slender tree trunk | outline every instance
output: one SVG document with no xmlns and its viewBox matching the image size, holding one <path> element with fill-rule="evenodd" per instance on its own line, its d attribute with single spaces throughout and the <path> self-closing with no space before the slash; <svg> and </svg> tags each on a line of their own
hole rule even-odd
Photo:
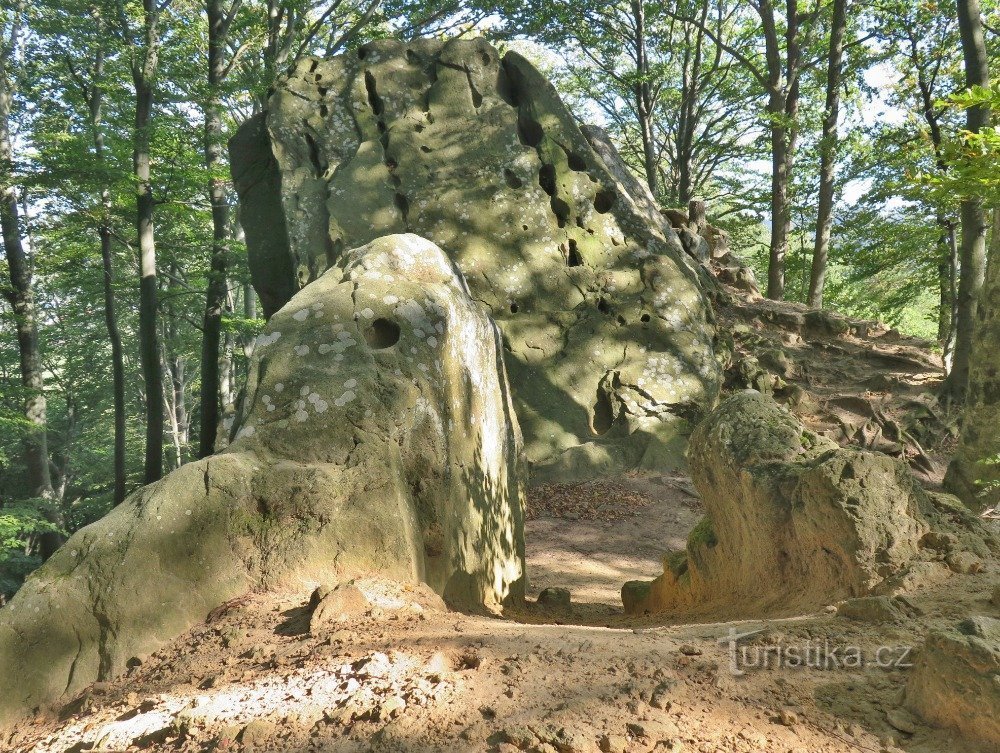
<svg viewBox="0 0 1000 753">
<path fill-rule="evenodd" d="M 645 9 L 643 0 L 633 0 L 632 4 L 633 18 L 635 26 L 636 74 L 639 79 L 635 85 L 635 92 L 638 116 L 643 148 L 644 162 L 647 183 L 653 196 L 657 195 L 658 186 L 655 141 L 653 133 L 653 105 L 650 87 L 647 77 L 648 73 L 648 61 L 646 49 Z"/>
<path fill-rule="evenodd" d="M 942 346 L 946 374 L 950 373 L 952 365 L 957 314 L 957 283 L 959 262 L 955 223 L 939 212 L 936 222 L 941 231 L 938 243 L 940 248 L 938 269 L 939 273 L 940 305 L 938 321 L 938 339 Z"/>
<path fill-rule="evenodd" d="M 222 126 L 220 88 L 224 75 L 224 55 L 227 32 L 223 6 L 221 0 L 208 0 L 207 7 L 209 31 L 208 60 L 208 97 L 205 108 L 204 136 L 205 142 L 205 161 L 209 179 L 208 187 L 212 210 L 213 238 L 203 329 L 201 360 L 201 424 L 198 457 L 204 457 L 213 454 L 220 420 L 219 402 L 220 396 L 220 345 L 222 317 L 227 289 L 227 270 L 229 210 L 224 179 L 218 175 L 222 157 Z"/>
<path fill-rule="evenodd" d="M 0 226 L 9 273 L 9 286 L 4 286 L 3 293 L 13 309 L 19 353 L 21 380 L 25 393 L 24 413 L 29 427 L 23 439 L 23 450 L 29 495 L 45 500 L 42 511 L 48 521 L 61 527 L 61 516 L 55 506 L 49 464 L 47 436 L 47 408 L 44 390 L 44 373 L 39 346 L 37 309 L 33 292 L 31 266 L 22 241 L 22 231 L 17 193 L 12 183 L 13 156 L 9 125 L 12 114 L 13 88 L 7 68 L 7 57 L 5 53 L 0 59 L 0 171 L 5 177 L 0 183 Z M 45 533 L 40 538 L 41 556 L 47 559 L 63 541 L 59 533 Z"/>
<path fill-rule="evenodd" d="M 158 281 L 154 229 L 154 206 L 150 170 L 150 132 L 153 102 L 153 81 L 158 64 L 157 12 L 156 0 L 143 0 L 145 45 L 141 51 L 133 50 L 133 76 L 136 104 L 133 161 L 137 195 L 136 221 L 140 261 L 139 341 L 140 359 L 146 396 L 146 444 L 144 470 L 144 482 L 148 484 L 160 479 L 163 474 L 163 431 L 164 427 L 163 382 L 158 325 Z"/>
<path fill-rule="evenodd" d="M 100 241 L 103 275 L 104 313 L 112 354 L 112 364 L 114 415 L 113 458 L 114 472 L 114 504 L 118 505 L 125 499 L 126 489 L 125 400 L 124 362 L 123 349 L 115 308 L 112 232 L 110 225 L 111 209 L 110 191 L 106 188 L 101 191 L 102 216 L 98 232 Z M 93 80 L 89 89 L 83 90 L 89 110 L 95 154 L 98 163 L 103 165 L 105 141 L 102 118 L 103 98 L 104 93 L 102 82 L 104 63 L 103 50 L 98 50 L 93 70 Z"/>
<path fill-rule="evenodd" d="M 960 213 L 961 222 L 960 275 L 957 302 L 956 338 L 953 365 L 945 385 L 946 393 L 956 400 L 964 400 L 969 380 L 969 367 L 977 315 L 977 304 L 985 275 L 987 218 L 981 199 L 967 198 L 962 201 Z M 966 87 L 989 87 L 989 73 L 978 0 L 958 0 L 957 4 L 966 75 Z M 975 134 L 989 125 L 990 112 L 988 107 L 981 105 L 967 109 L 967 130 Z"/>
<path fill-rule="evenodd" d="M 783 64 L 774 10 L 770 0 L 761 0 L 758 9 L 764 32 L 769 96 L 766 110 L 770 123 L 772 170 L 771 221 L 767 297 L 776 300 L 783 300 L 785 287 L 785 263 L 791 226 L 791 208 L 789 191 L 794 162 L 797 133 L 796 123 L 799 104 L 799 88 L 800 56 L 798 35 L 799 25 L 797 0 L 786 0 L 786 26 Z"/>
<path fill-rule="evenodd" d="M 846 26 L 847 0 L 834 0 L 826 88 L 826 103 L 822 129 L 820 179 L 816 230 L 807 304 L 815 308 L 822 308 L 833 216 L 838 133 L 837 128 L 840 100 L 840 84 Z"/>
<path fill-rule="evenodd" d="M 687 206 L 694 195 L 695 152 L 694 148 L 698 119 L 697 115 L 699 99 L 701 95 L 700 78 L 705 35 L 703 29 L 706 23 L 710 3 L 704 2 L 702 6 L 698 25 L 692 31 L 690 26 L 685 25 L 685 58 L 682 74 L 681 101 L 679 106 L 677 148 L 678 174 L 678 206 Z M 693 45 L 690 39 L 691 32 L 695 35 Z"/>
<path fill-rule="evenodd" d="M 772 169 L 771 194 L 771 226 L 769 256 L 767 297 L 778 301 L 784 297 L 785 279 L 785 261 L 788 249 L 788 237 L 791 225 L 791 215 L 788 188 L 789 180 L 788 167 L 790 162 L 787 130 L 782 124 L 785 108 L 784 97 L 776 93 L 772 93 L 768 110 L 772 117 L 771 133 Z"/>
</svg>

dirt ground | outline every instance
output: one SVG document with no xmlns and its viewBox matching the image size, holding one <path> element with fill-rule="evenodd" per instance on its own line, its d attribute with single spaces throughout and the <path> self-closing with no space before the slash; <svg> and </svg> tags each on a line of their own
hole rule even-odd
<svg viewBox="0 0 1000 753">
<path fill-rule="evenodd" d="M 906 667 L 928 629 L 976 613 L 998 615 L 988 598 L 998 572 L 953 576 L 947 583 L 912 596 L 910 602 L 922 615 L 905 623 L 869 624 L 853 622 L 828 611 L 783 620 L 670 625 L 647 617 L 640 621 L 624 617 L 617 591 L 626 579 L 658 575 L 661 549 L 680 545 L 701 513 L 686 478 L 675 476 L 628 477 L 574 489 L 579 505 L 559 502 L 559 516 L 531 515 L 527 535 L 531 594 L 552 585 L 571 589 L 573 602 L 569 612 L 530 604 L 501 618 L 450 613 L 420 587 L 406 587 L 373 579 L 357 582 L 370 604 L 364 610 L 309 633 L 307 594 L 260 594 L 228 606 L 113 683 L 97 685 L 56 714 L 41 715 L 17 730 L 4 746 L 14 751 L 159 750 L 360 751 L 667 751 L 795 753 L 904 750 L 910 753 L 986 753 L 927 727 L 898 708 Z M 870 663 L 883 645 L 890 653 L 884 666 L 763 668 L 762 651 L 735 654 L 738 674 L 733 673 L 730 632 L 755 634 L 741 640 L 740 646 L 858 647 Z M 540 510 L 547 513 L 543 490 L 534 493 Z"/>
</svg>

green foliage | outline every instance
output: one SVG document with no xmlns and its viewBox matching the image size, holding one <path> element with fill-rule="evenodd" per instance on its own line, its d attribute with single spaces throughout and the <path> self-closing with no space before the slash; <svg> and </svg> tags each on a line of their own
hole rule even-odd
<svg viewBox="0 0 1000 753">
<path fill-rule="evenodd" d="M 45 500 L 27 498 L 0 508 L 0 602 L 4 601 L 12 595 L 31 571 L 40 564 L 40 559 L 35 555 L 29 553 L 26 543 L 45 533 L 58 531 L 56 527 L 46 521 L 41 511 L 41 507 L 49 503 Z"/>
</svg>

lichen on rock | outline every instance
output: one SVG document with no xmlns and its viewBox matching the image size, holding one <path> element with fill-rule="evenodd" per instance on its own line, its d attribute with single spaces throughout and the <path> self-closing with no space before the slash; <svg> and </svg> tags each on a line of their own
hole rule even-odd
<svg viewBox="0 0 1000 753">
<path fill-rule="evenodd" d="M 342 254 L 336 264 L 274 314 L 258 339 L 233 442 L 222 454 L 183 466 L 160 481 L 139 490 L 106 517 L 80 530 L 30 578 L 0 615 L 0 724 L 123 671 L 132 659 L 152 653 L 225 602 L 256 588 L 308 588 L 372 573 L 405 582 L 424 582 L 457 608 L 496 610 L 505 600 L 523 598 L 524 562 L 521 444 L 495 324 L 469 295 L 461 275 L 440 249 L 416 235 L 396 235 Z"/>
<path fill-rule="evenodd" d="M 714 358 L 712 313 L 699 277 L 669 224 L 646 213 L 591 145 L 549 82 L 519 55 L 510 51 L 502 57 L 485 40 L 378 41 L 331 59 L 304 58 L 277 86 L 266 113 L 244 125 L 230 144 L 254 284 L 269 315 L 338 260 L 343 251 L 387 233 L 414 231 L 438 244 L 465 274 L 473 298 L 485 305 L 502 330 L 517 414 L 525 437 L 526 456 L 540 478 L 590 475 L 644 464 L 681 463 L 678 439 L 688 431 L 688 420 L 712 405 L 719 390 L 719 367 Z"/>
</svg>

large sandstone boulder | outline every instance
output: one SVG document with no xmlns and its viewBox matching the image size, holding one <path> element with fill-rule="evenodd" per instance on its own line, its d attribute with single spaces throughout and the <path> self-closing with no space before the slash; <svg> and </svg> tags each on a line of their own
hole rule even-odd
<svg viewBox="0 0 1000 753">
<path fill-rule="evenodd" d="M 747 391 L 728 398 L 695 429 L 688 452 L 691 475 L 708 512 L 690 536 L 686 550 L 666 556 L 664 573 L 651 583 L 632 582 L 623 587 L 623 600 L 630 613 L 723 609 L 736 616 L 815 608 L 844 598 L 890 590 L 902 580 L 911 562 L 921 556 L 921 540 L 930 530 L 929 517 L 934 517 L 934 502 L 911 477 L 904 463 L 879 453 L 848 450 L 813 434 L 771 400 L 757 392 Z"/>
<path fill-rule="evenodd" d="M 988 750 L 1000 749 L 1000 620 L 977 615 L 952 628 L 931 632 L 919 652 L 906 686 L 905 705 L 933 725 L 954 729 L 970 740 L 987 745 Z"/>
<path fill-rule="evenodd" d="M 687 420 L 714 404 L 721 380 L 714 356 L 712 315 L 696 269 L 668 224 L 630 192 L 626 175 L 613 172 L 585 137 L 549 82 L 515 52 L 500 56 L 487 42 L 480 40 L 374 42 L 332 59 L 305 58 L 278 84 L 265 113 L 247 123 L 231 141 L 230 150 L 254 284 L 269 316 L 338 260 L 343 251 L 388 233 L 411 231 L 433 240 L 459 265 L 471 290 L 501 327 L 517 413 L 525 436 L 526 455 L 540 477 L 589 475 L 630 466 L 680 463 Z"/>
<path fill-rule="evenodd" d="M 183 467 L 135 494 L 103 519 L 79 531 L 31 577 L 0 615 L 0 724 L 121 672 L 133 659 L 153 652 L 223 603 L 254 588 L 309 587 L 371 573 L 410 582 L 424 581 L 456 607 L 494 609 L 507 599 L 523 597 L 524 562 L 520 439 L 501 356 L 499 332 L 468 291 L 449 259 L 431 243 L 414 235 L 397 235 L 341 255 L 334 266 L 275 313 L 258 339 L 233 444 L 222 454 Z"/>
</svg>

